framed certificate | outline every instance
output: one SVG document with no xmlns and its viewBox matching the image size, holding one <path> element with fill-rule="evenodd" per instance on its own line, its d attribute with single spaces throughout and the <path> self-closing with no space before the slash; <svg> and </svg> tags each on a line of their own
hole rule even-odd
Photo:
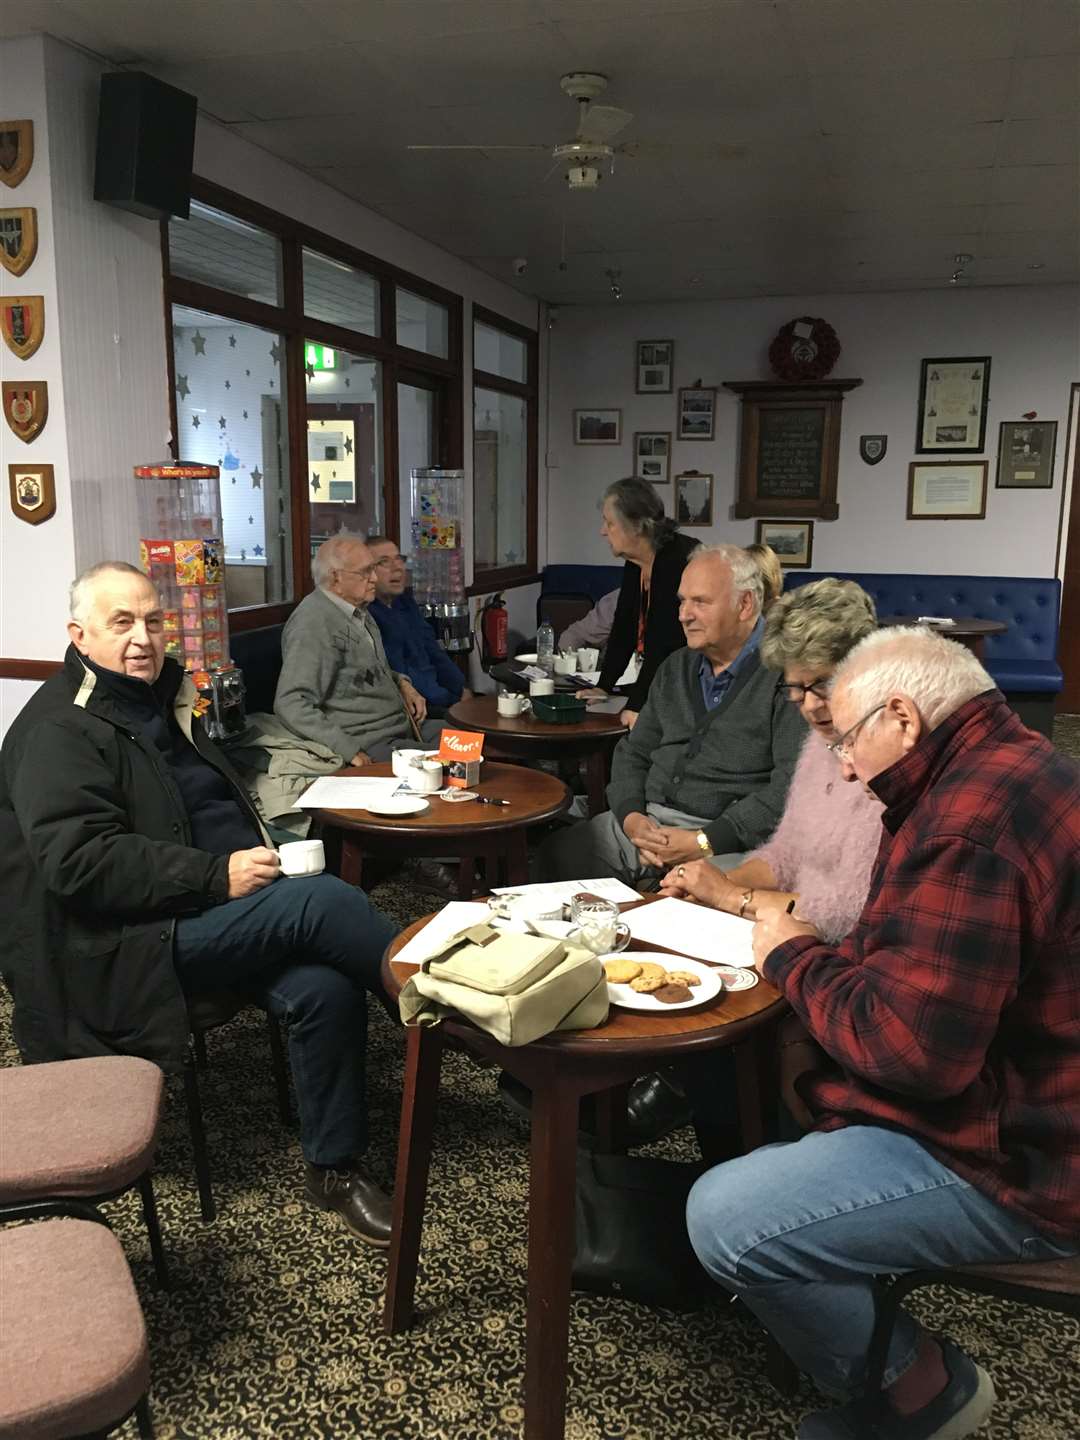
<svg viewBox="0 0 1080 1440">
<path fill-rule="evenodd" d="M 962 357 L 958 358 L 923 359 L 921 363 L 918 422 L 915 450 L 919 454 L 936 453 L 981 452 L 984 447 L 991 361 L 990 357 Z"/>
<path fill-rule="evenodd" d="M 996 488 L 1052 488 L 1056 443 L 1057 421 L 1041 422 L 1017 421 L 1000 424 Z"/>
<path fill-rule="evenodd" d="M 952 462 L 912 462 L 909 467 L 907 519 L 985 519 L 988 461 Z"/>
</svg>

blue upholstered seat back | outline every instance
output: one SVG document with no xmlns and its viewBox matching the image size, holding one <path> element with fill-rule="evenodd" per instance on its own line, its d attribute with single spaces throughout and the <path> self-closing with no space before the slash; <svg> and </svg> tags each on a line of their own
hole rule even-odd
<svg viewBox="0 0 1080 1440">
<path fill-rule="evenodd" d="M 253 630 L 231 633 L 230 638 L 230 652 L 233 659 L 244 673 L 247 713 L 271 713 L 282 662 L 281 649 L 281 636 L 284 626 L 279 624 Z"/>
</svg>

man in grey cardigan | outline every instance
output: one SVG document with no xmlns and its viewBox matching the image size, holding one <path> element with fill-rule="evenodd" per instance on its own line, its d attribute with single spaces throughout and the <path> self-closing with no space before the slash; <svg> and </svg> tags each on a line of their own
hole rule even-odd
<svg viewBox="0 0 1080 1440">
<path fill-rule="evenodd" d="M 730 544 L 696 549 L 679 582 L 680 617 L 687 648 L 672 653 L 659 668 L 635 727 L 616 747 L 608 790 L 609 812 L 551 836 L 538 853 L 538 867 L 545 879 L 582 879 L 610 875 L 646 888 L 670 867 L 712 854 L 739 855 L 763 843 L 777 826 L 805 731 L 796 708 L 787 703 L 776 675 L 762 668 L 757 650 L 761 632 L 762 585 L 759 571 L 745 551 Z"/>
<path fill-rule="evenodd" d="M 324 744 L 347 764 L 360 766 L 387 759 L 402 743 L 436 747 L 442 724 L 426 718 L 426 702 L 408 679 L 390 669 L 377 626 L 366 610 L 375 593 L 375 565 L 369 549 L 361 537 L 342 531 L 319 546 L 312 566 L 317 589 L 303 599 L 285 625 L 282 637 L 283 662 L 275 698 L 275 716 L 292 734 Z"/>
</svg>

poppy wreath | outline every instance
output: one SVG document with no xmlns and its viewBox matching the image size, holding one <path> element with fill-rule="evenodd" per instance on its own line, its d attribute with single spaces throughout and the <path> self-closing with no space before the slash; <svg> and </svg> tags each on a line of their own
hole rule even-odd
<svg viewBox="0 0 1080 1440">
<path fill-rule="evenodd" d="M 770 345 L 768 355 L 770 364 L 775 374 L 782 380 L 790 381 L 823 379 L 832 370 L 841 351 L 840 341 L 832 327 L 822 318 L 805 316 L 796 318 L 781 328 Z M 812 334 L 805 339 L 794 334 L 796 325 L 810 325 Z"/>
</svg>

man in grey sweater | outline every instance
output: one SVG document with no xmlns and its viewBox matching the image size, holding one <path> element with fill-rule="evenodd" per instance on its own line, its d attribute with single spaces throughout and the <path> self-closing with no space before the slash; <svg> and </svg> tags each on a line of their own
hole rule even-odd
<svg viewBox="0 0 1080 1440">
<path fill-rule="evenodd" d="M 437 747 L 442 723 L 426 718 L 426 702 L 408 679 L 390 669 L 377 626 L 366 610 L 375 593 L 375 564 L 368 547 L 360 537 L 342 531 L 319 546 L 312 566 L 317 589 L 303 599 L 285 625 L 282 637 L 283 662 L 275 698 L 275 716 L 292 734 L 321 743 L 341 757 L 342 763 L 360 766 L 386 759 L 403 744 Z"/>
<path fill-rule="evenodd" d="M 664 870 L 703 856 L 742 854 L 763 843 L 777 826 L 805 731 L 797 710 L 786 701 L 776 675 L 762 668 L 757 650 L 761 632 L 762 585 L 759 571 L 745 551 L 730 544 L 696 549 L 687 564 L 679 585 L 680 616 L 687 647 L 672 654 L 659 667 L 635 727 L 616 747 L 608 790 L 609 812 L 551 836 L 538 853 L 538 869 L 545 879 L 581 879 L 613 874 L 630 884 L 650 886 Z"/>
</svg>

